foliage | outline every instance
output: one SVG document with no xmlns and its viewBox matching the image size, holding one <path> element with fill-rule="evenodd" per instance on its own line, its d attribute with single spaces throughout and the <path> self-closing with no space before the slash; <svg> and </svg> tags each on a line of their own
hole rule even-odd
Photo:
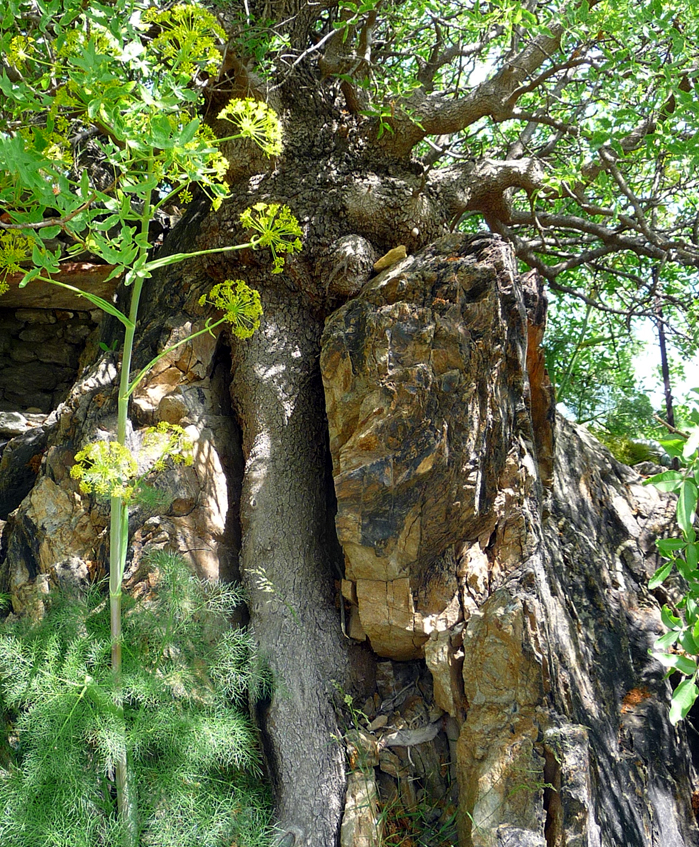
<svg viewBox="0 0 699 847">
<path fill-rule="evenodd" d="M 150 556 L 152 594 L 139 602 L 129 600 L 124 613 L 123 710 L 126 742 L 137 785 L 141 845 L 153 847 L 226 847 L 233 842 L 256 847 L 269 843 L 269 804 L 261 786 L 259 753 L 248 707 L 248 693 L 259 696 L 269 684 L 250 638 L 242 629 L 232 630 L 227 617 L 242 598 L 237 588 L 194 579 L 182 558 L 161 551 Z M 0 841 L 7 847 L 103 847 L 120 844 L 120 826 L 115 814 L 114 778 L 115 760 L 123 738 L 114 704 L 114 676 L 109 668 L 110 642 L 109 607 L 97 586 L 81 597 L 57 594 L 51 598 L 46 616 L 36 622 L 24 620 L 4 624 L 0 638 L 0 693 L 9 716 L 10 759 L 0 771 Z"/>
<path fill-rule="evenodd" d="M 661 615 L 668 632 L 657 640 L 653 653 L 671 673 L 679 672 L 685 677 L 673 691 L 670 718 L 673 724 L 685 718 L 699 695 L 697 680 L 699 676 L 699 546 L 695 526 L 698 497 L 699 475 L 699 409 L 695 409 L 691 415 L 692 427 L 687 436 L 663 440 L 663 444 L 668 453 L 682 465 L 680 469 L 666 471 L 646 480 L 661 490 L 677 494 L 676 514 L 679 537 L 664 538 L 657 542 L 658 550 L 667 561 L 658 569 L 649 582 L 649 589 L 663 584 L 675 568 L 684 581 L 681 600 L 673 607 L 664 604 Z"/>
<path fill-rule="evenodd" d="M 166 459 L 191 463 L 189 443 L 182 428 L 162 424 L 145 432 L 139 462 L 126 446 L 129 397 L 154 363 L 180 344 L 227 321 L 237 336 L 248 337 L 260 325 L 260 296 L 241 281 L 225 281 L 202 299 L 223 309 L 224 316 L 156 356 L 133 380 L 130 373 L 142 286 L 156 269 L 218 250 L 177 253 L 153 259 L 149 234 L 151 218 L 176 197 L 185 203 L 195 182 L 218 209 L 229 188 L 225 180 L 228 164 L 211 129 L 197 117 L 203 84 L 218 68 L 225 35 L 213 15 L 197 4 L 177 5 L 160 10 L 143 2 L 84 3 L 80 0 L 61 0 L 37 6 L 27 0 L 10 0 L 0 21 L 0 47 L 7 59 L 0 68 L 0 202 L 0 271 L 4 289 L 6 276 L 30 258 L 32 267 L 24 273 L 20 287 L 38 279 L 72 290 L 123 323 L 124 331 L 115 439 L 87 444 L 78 453 L 71 474 L 83 491 L 110 498 L 110 563 L 111 689 L 95 688 L 93 664 L 66 718 L 66 726 L 96 698 L 104 700 L 104 738 L 96 734 L 94 762 L 113 774 L 122 847 L 134 847 L 144 826 L 143 844 L 193 843 L 195 828 L 166 842 L 148 830 L 148 815 L 157 814 L 162 832 L 174 831 L 184 809 L 174 811 L 165 794 L 147 800 L 152 773 L 141 766 L 138 732 L 129 724 L 131 684 L 122 662 L 134 633 L 122 625 L 122 583 L 127 554 L 129 507 L 138 496 L 152 498 L 144 476 L 163 467 Z M 227 246 L 220 251 L 264 247 L 272 252 L 274 274 L 283 271 L 283 255 L 301 250 L 299 224 L 286 206 L 260 203 L 242 216 L 254 233 L 247 243 Z M 113 266 L 108 279 L 120 275 L 132 290 L 128 309 L 60 281 L 61 263 L 87 253 Z M 280 151 L 281 129 L 274 111 L 249 98 L 229 106 L 220 116 L 238 126 L 234 138 L 252 138 L 269 155 Z M 172 766 L 191 803 L 191 821 L 206 804 L 208 777 L 191 776 L 185 763 L 173 760 Z M 205 757 L 211 745 L 225 748 L 215 723 L 208 719 L 200 723 L 199 753 Z M 165 714 L 150 712 L 138 718 L 160 748 L 166 743 L 157 723 Z M 52 760 L 29 756 L 35 780 L 51 779 Z M 64 753 L 68 770 L 82 768 L 70 734 Z M 93 162 L 81 161 L 76 139 L 91 139 Z M 69 821 L 74 809 L 62 793 L 58 798 L 60 821 Z M 231 760 L 208 762 L 220 769 L 241 765 L 231 751 Z M 152 761 L 153 772 L 167 772 L 164 753 Z M 217 839 L 225 820 L 212 822 L 211 837 Z M 212 793 L 212 807 L 230 815 Z M 4 814 L 19 810 L 10 797 Z M 75 660 L 81 670 L 89 660 L 81 654 Z M 81 809 L 87 814 L 89 791 Z M 107 803 L 107 795 L 92 804 Z"/>
<path fill-rule="evenodd" d="M 594 310 L 591 306 L 556 297 L 547 315 L 547 331 L 544 343 L 547 369 L 555 389 L 557 402 L 563 403 L 578 422 L 586 423 L 607 438 L 616 438 L 631 435 L 657 436 L 658 425 L 653 416 L 654 411 L 646 395 L 639 387 L 634 365 L 634 357 L 641 347 L 618 316 Z"/>
</svg>

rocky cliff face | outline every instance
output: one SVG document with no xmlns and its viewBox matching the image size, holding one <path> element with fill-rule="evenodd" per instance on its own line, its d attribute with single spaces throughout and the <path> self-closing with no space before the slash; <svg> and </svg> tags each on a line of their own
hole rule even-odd
<svg viewBox="0 0 699 847">
<path fill-rule="evenodd" d="M 682 847 L 699 844 L 692 806 L 697 785 L 685 729 L 673 730 L 667 719 L 668 684 L 647 652 L 661 628 L 657 603 L 644 586 L 655 568 L 654 539 L 669 528 L 668 502 L 581 430 L 553 418 L 553 402 L 540 349 L 546 302 L 536 276 L 518 277 L 510 250 L 496 238 L 453 235 L 381 272 L 326 322 L 321 357 L 337 508 L 336 527 L 345 561 L 343 580 L 338 579 L 338 615 L 363 662 L 365 682 L 348 692 L 356 697 L 344 731 L 349 771 L 341 847 L 374 847 L 410 836 L 432 845 L 455 843 L 468 847 Z M 68 472 L 77 448 L 109 427 L 114 413 L 115 356 L 107 354 L 82 371 L 67 399 L 47 417 L 5 413 L 6 451 L 0 493 L 6 519 L 0 550 L 0 587 L 12 594 L 15 611 L 38 613 L 50 584 L 94 579 L 104 572 L 108 514 L 102 505 L 79 494 Z M 135 443 L 142 427 L 162 419 L 182 424 L 198 442 L 194 468 L 170 472 L 159 481 L 169 504 L 162 515 L 138 510 L 132 514 L 128 584 L 136 592 L 148 587 L 143 552 L 167 545 L 185 553 L 202 576 L 235 576 L 242 528 L 238 517 L 245 452 L 229 401 L 230 359 L 220 341 L 204 336 L 162 360 L 134 399 Z M 196 278 L 189 289 L 163 287 L 150 300 L 142 355 L 180 339 L 201 316 Z"/>
<path fill-rule="evenodd" d="M 338 513 L 338 536 L 344 551 L 352 636 L 368 639 L 377 654 L 396 660 L 423 658 L 433 677 L 432 726 L 458 741 L 441 747 L 455 757 L 461 846 L 562 847 L 566 845 L 685 845 L 698 843 L 692 810 L 693 772 L 684 732 L 672 730 L 667 720 L 668 686 L 648 651 L 660 629 L 658 607 L 644 585 L 657 565 L 653 540 L 669 526 L 668 502 L 581 430 L 560 420 L 554 437 L 552 398 L 539 349 L 546 305 L 534 277 L 518 280 L 509 250 L 497 239 L 451 236 L 380 274 L 327 322 L 322 357 Z M 393 727 L 375 731 L 379 748 Z M 426 780 L 413 770 L 414 778 L 425 792 Z"/>
</svg>

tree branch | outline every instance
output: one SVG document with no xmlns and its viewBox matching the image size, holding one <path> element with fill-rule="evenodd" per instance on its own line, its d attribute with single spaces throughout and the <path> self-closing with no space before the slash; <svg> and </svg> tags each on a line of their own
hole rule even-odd
<svg viewBox="0 0 699 847">
<path fill-rule="evenodd" d="M 383 135 L 383 145 L 396 155 L 407 156 L 415 145 L 427 135 L 449 134 L 463 129 L 486 115 L 492 116 L 495 120 L 508 118 L 517 99 L 515 94 L 529 77 L 559 49 L 564 25 L 557 23 L 550 27 L 551 35 L 541 33 L 491 77 L 476 87 L 465 97 L 449 100 L 437 95 L 427 95 L 422 87 L 401 101 L 393 122 L 393 133 Z"/>
<path fill-rule="evenodd" d="M 503 160 L 483 159 L 476 162 L 469 162 L 433 171 L 428 182 L 432 190 L 438 192 L 448 215 L 452 218 L 468 212 L 478 212 L 484 215 L 488 223 L 495 219 L 506 222 L 510 220 L 512 199 L 510 194 L 516 189 L 522 189 L 530 195 L 542 186 L 544 175 L 543 166 L 534 158 L 522 158 L 514 160 Z"/>
</svg>

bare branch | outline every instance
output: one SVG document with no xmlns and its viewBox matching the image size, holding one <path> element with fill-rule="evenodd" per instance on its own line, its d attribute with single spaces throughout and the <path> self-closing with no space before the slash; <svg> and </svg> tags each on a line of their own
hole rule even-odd
<svg viewBox="0 0 699 847">
<path fill-rule="evenodd" d="M 514 189 L 522 189 L 530 195 L 541 187 L 545 172 L 537 159 L 522 158 L 514 160 L 504 160 L 484 159 L 437 170 L 431 173 L 429 182 L 431 189 L 438 192 L 448 216 L 454 217 L 467 212 L 479 212 L 484 215 L 488 223 L 495 219 L 509 222 L 512 202 L 511 194 Z"/>
<path fill-rule="evenodd" d="M 400 104 L 406 112 L 402 118 L 397 110 L 393 125 L 394 133 L 383 136 L 384 145 L 397 155 L 408 155 L 411 149 L 427 135 L 449 134 L 463 129 L 488 114 L 496 119 L 506 119 L 511 113 L 514 104 L 513 95 L 534 72 L 559 50 L 563 24 L 553 24 L 550 29 L 552 35 L 542 33 L 537 36 L 490 78 L 477 86 L 465 97 L 449 100 L 437 95 L 428 96 L 423 89 L 419 89 L 404 99 Z"/>
</svg>

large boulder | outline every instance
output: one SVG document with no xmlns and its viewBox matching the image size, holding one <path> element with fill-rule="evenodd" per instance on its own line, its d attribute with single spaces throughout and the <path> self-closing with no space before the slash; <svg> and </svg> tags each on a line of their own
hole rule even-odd
<svg viewBox="0 0 699 847">
<path fill-rule="evenodd" d="M 645 586 L 658 563 L 653 541 L 672 525 L 673 503 L 616 460 L 585 431 L 561 420 L 553 427 L 553 400 L 540 349 L 546 305 L 536 276 L 518 278 L 509 248 L 496 238 L 453 235 L 383 271 L 327 322 L 321 361 L 326 395 L 337 509 L 337 532 L 346 558 L 343 591 L 375 652 L 394 661 L 424 658 L 433 678 L 434 708 L 441 709 L 458 785 L 460 847 L 652 847 L 683 847 L 698 844 L 691 751 L 683 728 L 672 729 L 668 719 L 669 686 L 649 651 L 661 629 L 658 603 Z M 395 760 L 392 771 L 400 789 L 415 777 L 406 761 Z"/>
</svg>

